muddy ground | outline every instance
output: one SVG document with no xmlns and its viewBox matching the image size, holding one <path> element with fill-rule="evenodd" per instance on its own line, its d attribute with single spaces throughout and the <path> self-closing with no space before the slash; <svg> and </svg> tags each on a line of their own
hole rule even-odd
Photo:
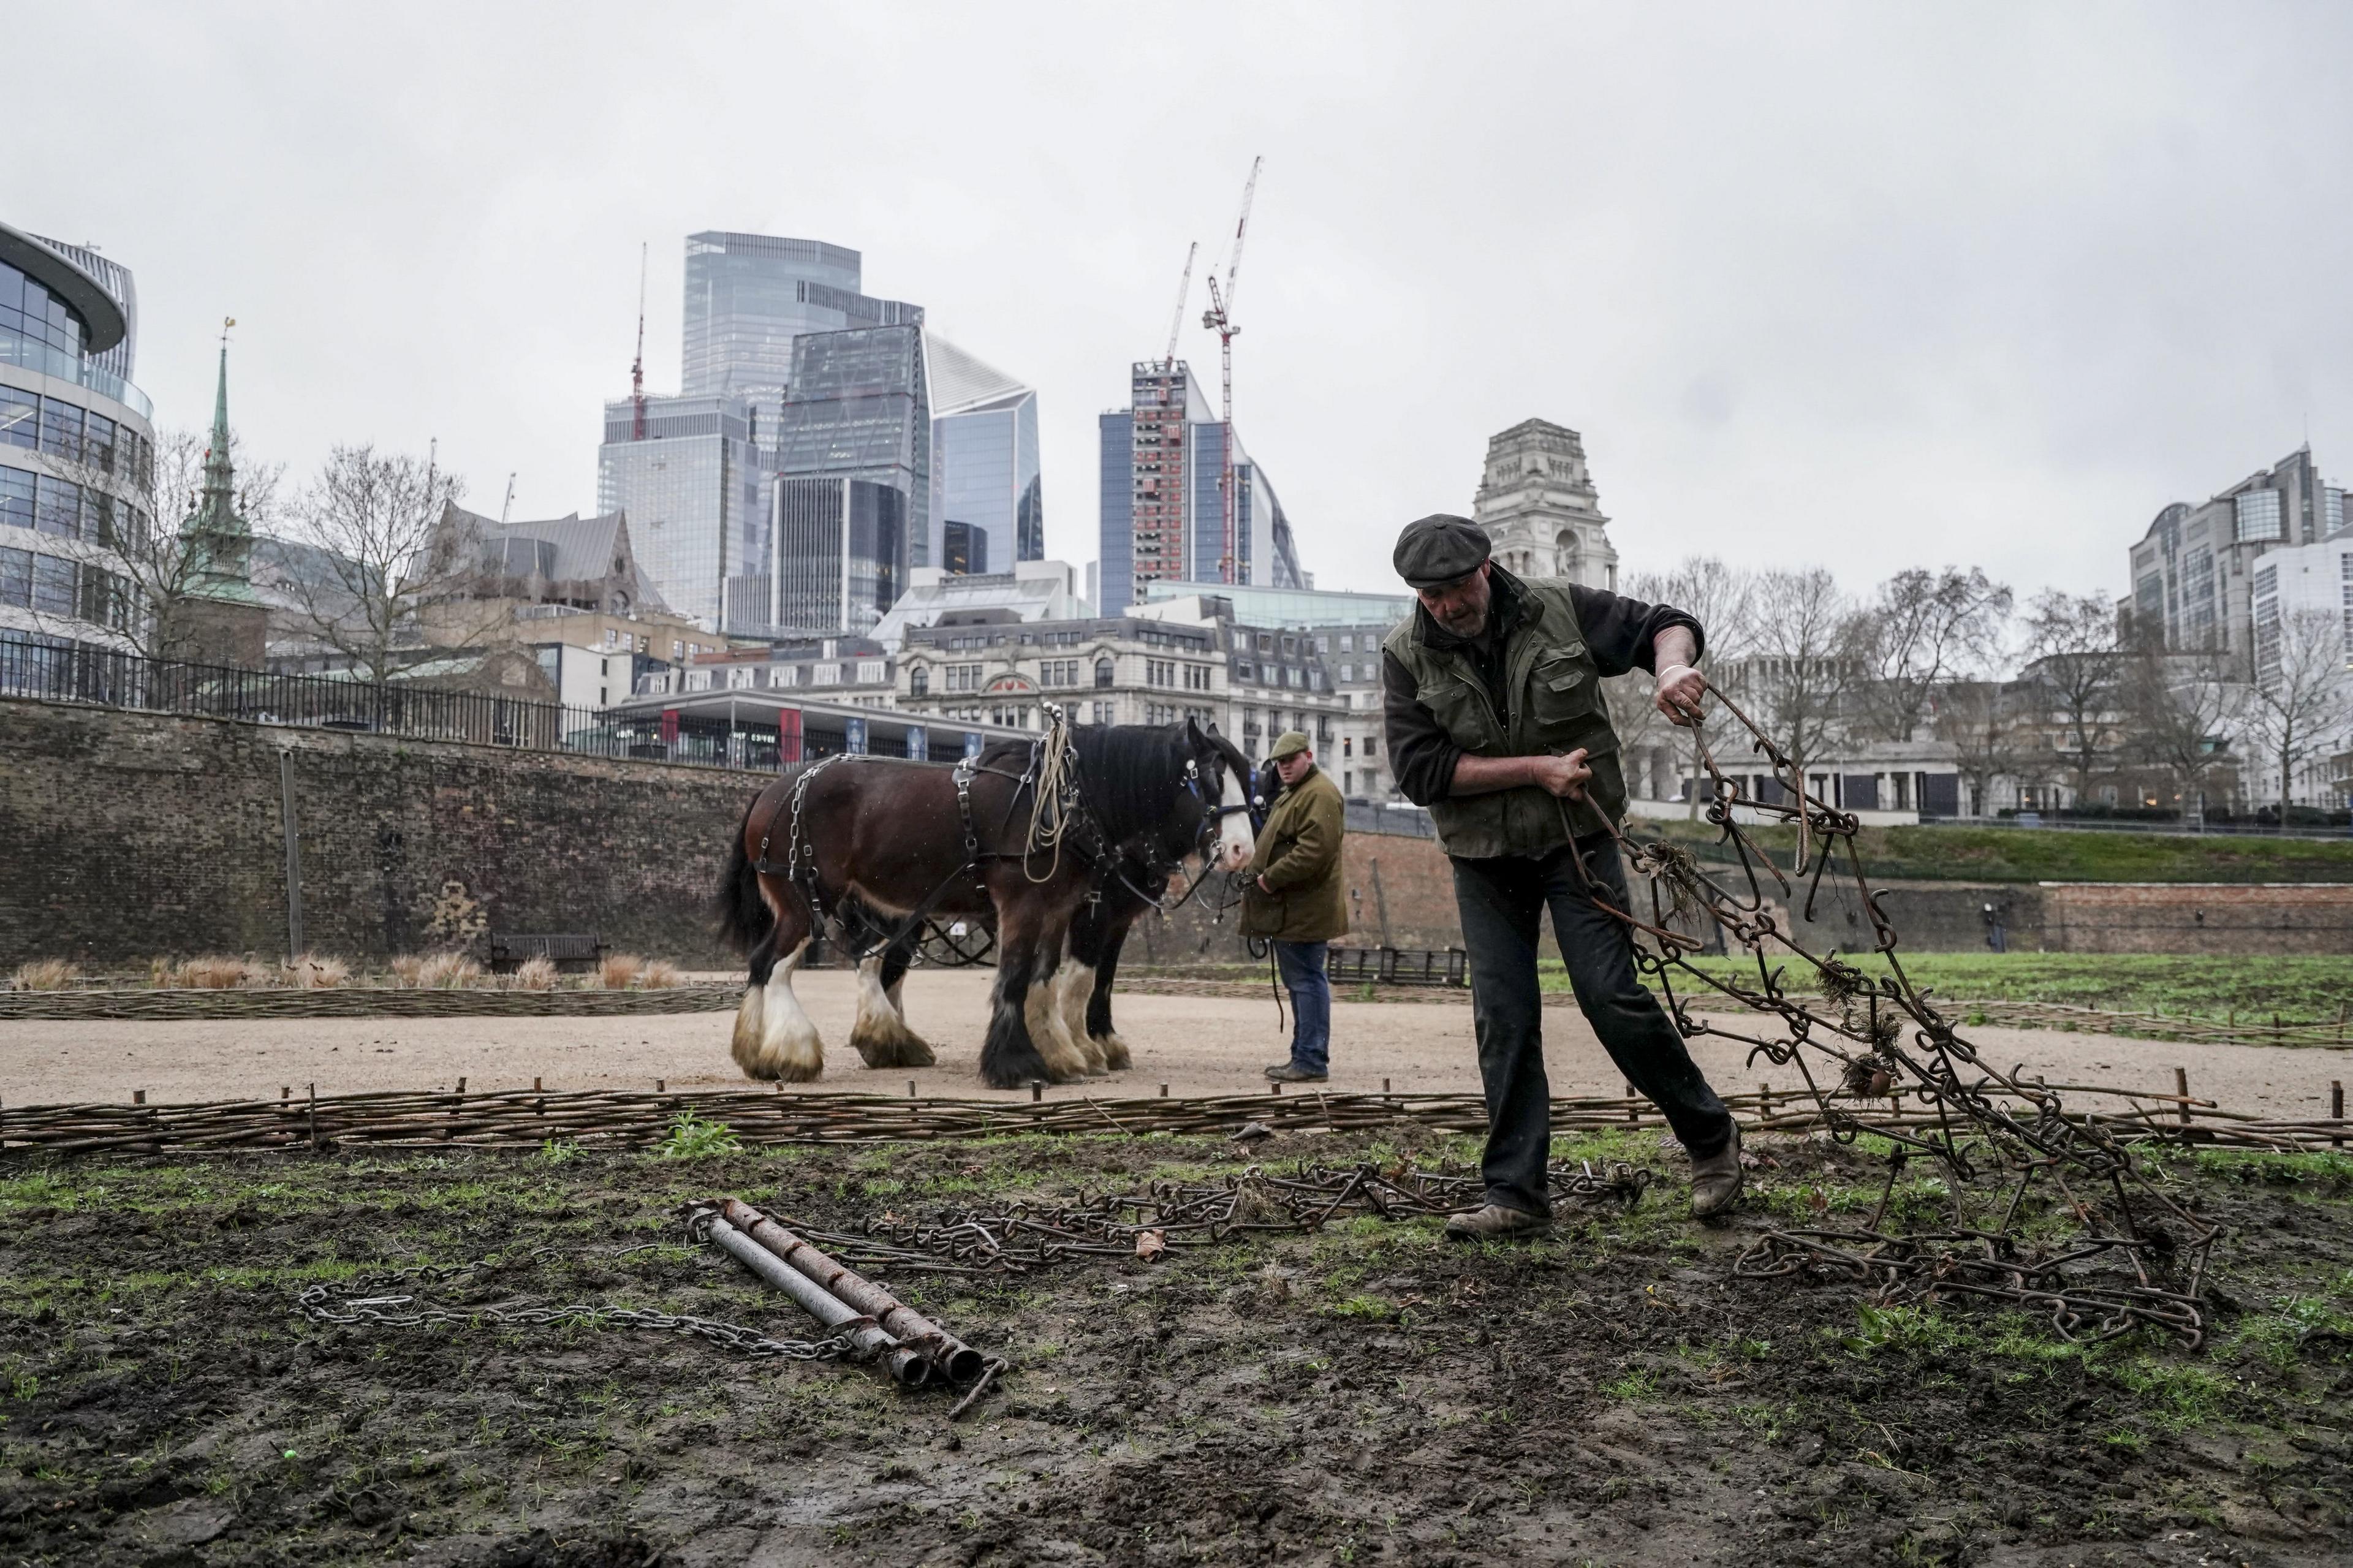
<svg viewBox="0 0 2353 1568">
<path fill-rule="evenodd" d="M 1555 1238 L 1528 1247 L 1451 1248 L 1432 1221 L 1353 1220 L 1326 1234 L 1262 1237 L 1155 1260 L 1100 1259 L 1018 1279 L 906 1278 L 904 1293 L 1018 1368 L 954 1426 L 945 1395 L 897 1392 L 866 1366 L 747 1361 L 691 1339 L 589 1327 L 318 1328 L 289 1312 L 301 1287 L 386 1266 L 504 1258 L 489 1276 L 439 1289 L 450 1302 L 583 1301 L 686 1310 L 799 1338 L 809 1327 L 713 1249 L 675 1244 L 674 1205 L 721 1190 L 826 1225 L 1241 1169 L 1229 1143 L 1153 1137 L 807 1149 L 686 1160 L 611 1154 L 296 1156 L 0 1166 L 0 1563 L 248 1564 L 400 1561 L 456 1565 L 1143 1563 L 2321 1564 L 2353 1552 L 2353 1343 L 2307 1330 L 2353 1331 L 2353 1158 L 2204 1153 L 2164 1162 L 2172 1188 L 2233 1228 L 2219 1258 L 2217 1340 L 2202 1355 L 2151 1341 L 2072 1348 L 2027 1318 L 1980 1308 L 1867 1310 L 1843 1288 L 1730 1280 L 1733 1256 L 1768 1224 L 1869 1206 L 1878 1186 L 1858 1152 L 1781 1141 L 1746 1211 L 1717 1227 L 1685 1221 L 1682 1161 L 1647 1135 L 1564 1141 L 1558 1152 L 1635 1159 L 1662 1179 L 1639 1206 L 1567 1213 Z M 1259 1162 L 1462 1159 L 1468 1144 L 1405 1129 L 1389 1139 L 1303 1135 L 1260 1146 Z M 1898 1200 L 1932 1208 L 1925 1179 Z"/>
</svg>

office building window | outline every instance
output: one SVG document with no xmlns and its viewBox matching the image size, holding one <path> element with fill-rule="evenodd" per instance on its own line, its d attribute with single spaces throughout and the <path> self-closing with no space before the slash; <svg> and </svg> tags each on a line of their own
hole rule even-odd
<svg viewBox="0 0 2353 1568">
<path fill-rule="evenodd" d="M 919 665 L 912 668 L 909 679 L 909 689 L 911 696 L 923 696 L 929 693 L 929 670 L 927 667 Z"/>
<path fill-rule="evenodd" d="M 1094 667 L 1094 684 L 1097 689 L 1108 689 L 1113 686 L 1115 667 L 1113 658 L 1103 657 L 1096 661 Z"/>
<path fill-rule="evenodd" d="M 2278 541 L 2285 537 L 2280 492 L 2258 489 L 2235 497 L 2235 539 L 2240 542 Z"/>
</svg>

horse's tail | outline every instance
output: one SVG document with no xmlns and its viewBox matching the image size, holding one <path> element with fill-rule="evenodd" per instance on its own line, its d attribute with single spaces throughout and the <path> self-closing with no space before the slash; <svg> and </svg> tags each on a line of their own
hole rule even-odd
<svg viewBox="0 0 2353 1568">
<path fill-rule="evenodd" d="M 731 838 L 727 858 L 717 890 L 716 902 L 723 936 L 737 951 L 749 952 L 766 938 L 775 924 L 775 916 L 759 892 L 758 877 L 744 846 L 746 827 L 751 811 L 757 806 L 756 798 Z"/>
</svg>

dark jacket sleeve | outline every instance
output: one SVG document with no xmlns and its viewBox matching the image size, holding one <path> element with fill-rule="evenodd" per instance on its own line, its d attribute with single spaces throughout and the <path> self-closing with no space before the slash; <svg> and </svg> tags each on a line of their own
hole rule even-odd
<svg viewBox="0 0 2353 1568">
<path fill-rule="evenodd" d="M 1704 652 L 1705 631 L 1692 616 L 1668 605 L 1650 604 L 1608 591 L 1571 584 L 1569 594 L 1588 647 L 1604 678 L 1620 676 L 1636 668 L 1654 674 L 1654 640 L 1661 631 L 1678 625 L 1690 628 L 1699 650 Z"/>
<path fill-rule="evenodd" d="M 1415 682 L 1409 669 L 1394 653 L 1384 650 L 1383 671 L 1385 731 L 1391 768 L 1399 792 L 1413 803 L 1425 806 L 1448 797 L 1461 749 L 1451 741 L 1427 707 L 1418 700 Z"/>
</svg>

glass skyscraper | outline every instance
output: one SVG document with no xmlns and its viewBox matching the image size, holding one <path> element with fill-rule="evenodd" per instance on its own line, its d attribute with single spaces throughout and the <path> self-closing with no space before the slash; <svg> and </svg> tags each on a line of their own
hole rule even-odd
<svg viewBox="0 0 2353 1568">
<path fill-rule="evenodd" d="M 1038 403 L 1035 391 L 929 332 L 925 333 L 934 428 L 932 518 L 938 542 L 919 563 L 974 573 L 1011 571 L 1017 562 L 1041 560 L 1044 552 Z"/>
<path fill-rule="evenodd" d="M 1105 413 L 1100 419 L 1100 544 L 1102 613 L 1110 616 L 1144 599 L 1146 583 L 1164 580 L 1225 581 L 1223 479 L 1229 427 L 1215 417 L 1187 362 L 1134 363 L 1130 408 Z M 1230 582 L 1280 588 L 1305 587 L 1291 530 L 1264 470 L 1234 443 L 1236 557 Z"/>
<path fill-rule="evenodd" d="M 638 438 L 635 404 L 627 399 L 607 403 L 598 470 L 598 510 L 628 513 L 642 563 L 670 605 L 716 631 L 729 616 L 731 578 L 764 572 L 772 553 L 769 479 L 776 470 L 775 441 L 796 367 L 795 343 L 803 335 L 878 326 L 913 331 L 923 317 L 919 307 L 861 294 L 861 256 L 855 250 L 810 240 L 706 230 L 686 238 L 681 396 L 647 398 L 644 436 Z M 910 492 L 927 500 L 929 431 L 924 432 L 921 488 Z"/>
<path fill-rule="evenodd" d="M 921 328 L 898 325 L 807 334 L 797 340 L 791 384 L 768 445 L 771 471 L 780 478 L 857 478 L 889 485 L 906 494 L 908 535 L 914 564 L 929 564 L 932 439 L 929 392 Z"/>
<path fill-rule="evenodd" d="M 706 230 L 686 240 L 681 390 L 687 395 L 741 395 L 753 402 L 764 422 L 773 416 L 783 389 L 791 384 L 795 339 L 805 333 L 869 326 L 920 324 L 923 312 L 914 305 L 867 297 L 860 291 L 862 261 L 857 250 L 812 240 Z"/>
<path fill-rule="evenodd" d="M 722 617 L 722 585 L 726 579 L 764 563 L 769 554 L 764 463 L 754 444 L 751 406 L 740 396 L 648 397 L 643 440 L 634 439 L 635 405 L 627 398 L 605 404 L 605 441 L 599 449 L 597 510 L 626 512 L 641 566 L 672 609 L 716 631 Z"/>
</svg>

